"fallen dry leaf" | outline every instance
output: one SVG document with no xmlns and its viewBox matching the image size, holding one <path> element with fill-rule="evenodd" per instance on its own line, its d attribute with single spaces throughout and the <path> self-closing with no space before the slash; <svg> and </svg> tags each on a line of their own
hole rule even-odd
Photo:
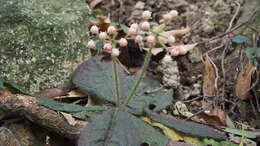
<svg viewBox="0 0 260 146">
<path fill-rule="evenodd" d="M 152 52 L 153 55 L 157 55 L 158 54 L 164 50 L 163 48 L 153 48 L 151 52 Z M 148 51 L 150 49 L 148 48 L 144 48 L 145 51 Z"/>
<path fill-rule="evenodd" d="M 12 93 L 6 90 L 0 90 L 0 99 L 8 96 L 12 95 Z"/>
<path fill-rule="evenodd" d="M 101 19 L 99 20 L 94 20 L 90 19 L 90 23 L 93 25 L 96 25 L 100 30 L 100 31 L 104 32 L 108 30 L 107 29 L 110 25 L 111 21 L 109 17 L 101 15 L 98 15 L 97 18 Z"/>
<path fill-rule="evenodd" d="M 168 48 L 170 49 L 174 48 L 179 49 L 180 53 L 180 55 L 184 55 L 189 51 L 193 49 L 194 49 L 194 48 L 197 44 L 196 42 L 195 44 L 181 45 L 170 47 Z"/>
<path fill-rule="evenodd" d="M 209 112 L 204 113 L 200 115 L 198 115 L 200 119 L 201 118 L 208 124 L 213 126 L 218 127 L 226 126 L 226 117 L 224 111 L 217 107 L 212 107 L 209 111 Z"/>
<path fill-rule="evenodd" d="M 241 70 L 238 74 L 238 76 L 236 80 L 235 89 L 234 93 L 236 97 L 237 96 L 240 99 L 244 100 L 252 97 L 252 96 L 249 92 L 249 91 L 251 87 L 251 77 L 254 71 L 254 69 L 252 65 L 251 65 L 249 61 L 245 56 L 243 63 L 243 70 Z"/>
<path fill-rule="evenodd" d="M 75 126 L 77 123 L 75 119 L 75 118 L 72 117 L 72 115 L 62 112 L 60 112 L 64 117 L 70 125 Z"/>
<path fill-rule="evenodd" d="M 92 0 L 89 5 L 91 9 L 93 9 L 104 0 Z"/>
<path fill-rule="evenodd" d="M 187 27 L 187 28 L 175 30 L 167 31 L 160 33 L 161 37 L 160 35 L 158 38 L 162 43 L 166 44 L 168 42 L 168 38 L 171 34 L 172 35 L 178 38 L 179 37 L 181 37 L 186 34 L 190 32 L 191 30 L 191 28 Z"/>
<path fill-rule="evenodd" d="M 216 73 L 212 63 L 211 63 L 210 59 L 208 55 L 206 55 L 205 60 L 203 60 L 204 67 L 203 84 L 203 95 L 206 96 L 213 96 L 217 95 L 216 80 Z"/>
</svg>

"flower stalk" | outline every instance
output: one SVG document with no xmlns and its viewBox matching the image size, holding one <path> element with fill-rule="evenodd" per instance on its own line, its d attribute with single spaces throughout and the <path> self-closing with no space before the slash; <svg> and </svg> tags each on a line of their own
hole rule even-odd
<svg viewBox="0 0 260 146">
<path fill-rule="evenodd" d="M 116 105 L 119 106 L 120 102 L 120 82 L 119 75 L 117 67 L 116 58 L 116 56 L 112 56 L 112 60 L 113 64 L 112 62 L 114 75 L 115 85 L 115 93 L 116 91 L 115 99 Z"/>
<path fill-rule="evenodd" d="M 131 99 L 132 99 L 138 88 L 145 75 L 145 73 L 149 65 L 150 60 L 152 55 L 152 48 L 150 47 L 147 54 L 146 55 L 142 69 L 141 68 L 141 73 L 133 88 L 132 88 L 130 93 L 126 100 L 125 101 L 123 105 L 123 106 L 127 106 Z"/>
</svg>

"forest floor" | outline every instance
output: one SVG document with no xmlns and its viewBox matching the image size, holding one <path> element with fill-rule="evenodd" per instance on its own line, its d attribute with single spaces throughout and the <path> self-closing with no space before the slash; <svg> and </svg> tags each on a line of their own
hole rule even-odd
<svg viewBox="0 0 260 146">
<path fill-rule="evenodd" d="M 179 102 L 163 112 L 170 114 L 179 114 L 175 109 L 182 110 L 181 114 L 193 115 L 195 120 L 219 127 L 226 125 L 226 114 L 233 120 L 240 122 L 250 129 L 260 128 L 259 91 L 254 87 L 257 82 L 257 76 L 259 76 L 256 70 L 252 72 L 247 68 L 248 64 L 243 50 L 245 46 L 232 42 L 233 38 L 251 27 L 259 28 L 259 24 L 255 25 L 249 25 L 238 27 L 245 19 L 243 14 L 248 13 L 254 13 L 252 8 L 250 12 L 245 8 L 251 5 L 246 3 L 242 0 L 210 0 L 204 1 L 182 0 L 137 0 L 130 1 L 118 0 L 107 1 L 97 0 L 92 0 L 89 5 L 93 9 L 100 9 L 114 22 L 118 22 L 129 26 L 132 23 L 141 21 L 143 11 L 148 10 L 152 12 L 152 24 L 158 24 L 162 15 L 172 10 L 177 10 L 179 15 L 173 22 L 169 29 L 177 29 L 190 27 L 191 31 L 179 39 L 179 42 L 186 44 L 198 43 L 198 45 L 186 55 L 172 58 L 175 63 L 166 65 L 157 61 L 164 55 L 160 54 L 153 58 L 153 64 L 150 69 L 152 75 L 160 79 L 163 85 L 173 89 L 175 93 L 173 98 Z M 131 54 L 133 59 L 129 63 L 125 63 L 123 58 L 122 62 L 131 69 L 140 67 L 138 60 L 138 56 Z M 259 31 L 251 30 L 244 33 L 250 37 L 257 35 L 259 40 Z M 245 74 L 250 78 L 241 78 L 241 71 Z M 248 92 L 246 97 L 240 94 L 239 91 Z M 213 108 L 208 108 L 209 105 L 214 105 Z M 240 80 L 244 80 L 241 86 Z M 249 22 L 251 18 L 247 16 Z M 247 140 L 249 145 L 251 140 Z M 250 92 L 246 91 L 252 89 Z"/>
</svg>

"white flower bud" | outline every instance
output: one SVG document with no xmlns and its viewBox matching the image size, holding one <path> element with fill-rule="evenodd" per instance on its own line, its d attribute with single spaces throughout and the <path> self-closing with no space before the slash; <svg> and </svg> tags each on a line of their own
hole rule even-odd
<svg viewBox="0 0 260 146">
<path fill-rule="evenodd" d="M 145 23 L 144 21 L 141 25 L 141 29 L 147 31 L 150 29 L 150 23 L 145 21 Z"/>
<path fill-rule="evenodd" d="M 137 43 L 141 43 L 143 41 L 143 37 L 141 35 L 137 35 L 135 38 L 135 42 Z"/>
<path fill-rule="evenodd" d="M 140 26 L 136 23 L 132 23 L 134 24 L 131 24 L 130 28 L 138 29 L 139 27 Z"/>
<path fill-rule="evenodd" d="M 91 40 L 87 43 L 87 47 L 91 48 L 95 48 L 96 46 L 95 42 L 92 40 Z"/>
<path fill-rule="evenodd" d="M 149 35 L 147 38 L 147 42 L 153 44 L 157 43 L 156 42 L 156 39 L 154 35 Z"/>
<path fill-rule="evenodd" d="M 166 22 L 171 22 L 173 18 L 171 14 L 169 13 L 163 15 L 163 20 Z"/>
<path fill-rule="evenodd" d="M 172 56 L 176 56 L 180 55 L 180 50 L 177 48 L 173 48 L 170 52 L 171 57 Z"/>
<path fill-rule="evenodd" d="M 105 32 L 100 32 L 99 37 L 101 40 L 106 40 L 108 37 L 107 33 Z"/>
<path fill-rule="evenodd" d="M 132 27 L 131 26 L 128 30 L 128 34 L 131 35 L 135 35 L 137 33 L 137 29 Z"/>
<path fill-rule="evenodd" d="M 170 35 L 168 38 L 168 43 L 175 43 L 176 40 L 174 36 Z"/>
<path fill-rule="evenodd" d="M 111 51 L 112 49 L 112 45 L 109 43 L 105 43 L 103 47 L 104 50 L 107 51 Z"/>
<path fill-rule="evenodd" d="M 146 11 L 143 12 L 142 16 L 144 20 L 149 20 L 151 17 L 151 12 L 146 10 Z"/>
<path fill-rule="evenodd" d="M 178 16 L 178 11 L 174 10 L 171 10 L 170 13 L 171 14 L 173 18 L 177 16 Z"/>
<path fill-rule="evenodd" d="M 127 45 L 128 43 L 126 39 L 125 38 L 121 38 L 119 41 L 119 45 L 122 47 L 128 46 Z"/>
<path fill-rule="evenodd" d="M 107 29 L 107 33 L 111 35 L 115 34 L 117 32 L 115 27 L 113 26 L 109 26 Z"/>
<path fill-rule="evenodd" d="M 99 28 L 95 25 L 94 25 L 90 28 L 90 32 L 93 34 L 98 34 L 99 32 Z"/>
<path fill-rule="evenodd" d="M 120 52 L 118 49 L 112 49 L 111 55 L 112 54 L 114 56 L 119 56 Z"/>
</svg>

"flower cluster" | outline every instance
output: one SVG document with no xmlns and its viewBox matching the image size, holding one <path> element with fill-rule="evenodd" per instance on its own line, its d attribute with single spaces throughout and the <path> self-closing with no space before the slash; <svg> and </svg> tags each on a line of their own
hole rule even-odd
<svg viewBox="0 0 260 146">
<path fill-rule="evenodd" d="M 140 24 L 136 23 L 131 24 L 125 37 L 117 39 L 118 30 L 116 27 L 111 25 L 107 27 L 106 31 L 104 32 L 100 32 L 100 29 L 95 25 L 93 25 L 90 29 L 91 34 L 94 35 L 98 36 L 100 40 L 104 41 L 103 50 L 104 51 L 110 53 L 114 56 L 119 56 L 120 52 L 119 50 L 119 46 L 122 47 L 126 47 L 128 44 L 128 40 L 132 39 L 136 43 L 140 44 L 144 44 L 143 46 L 155 47 L 157 44 L 161 44 L 162 47 L 165 48 L 170 56 L 176 56 L 180 54 L 180 51 L 176 48 L 168 49 L 162 44 L 165 44 L 161 42 L 160 37 L 164 37 L 164 39 L 168 39 L 166 43 L 171 44 L 175 43 L 176 39 L 174 35 L 167 36 L 163 36 L 160 34 L 163 30 L 158 32 L 153 29 L 150 24 L 149 20 L 152 19 L 152 12 L 148 11 L 144 11 L 142 15 L 143 20 Z M 176 10 L 172 10 L 162 16 L 163 22 L 164 24 L 168 24 L 170 22 L 176 17 L 178 16 L 178 12 Z M 96 46 L 96 41 L 92 40 L 90 40 L 87 45 L 90 48 L 95 48 Z"/>
</svg>

